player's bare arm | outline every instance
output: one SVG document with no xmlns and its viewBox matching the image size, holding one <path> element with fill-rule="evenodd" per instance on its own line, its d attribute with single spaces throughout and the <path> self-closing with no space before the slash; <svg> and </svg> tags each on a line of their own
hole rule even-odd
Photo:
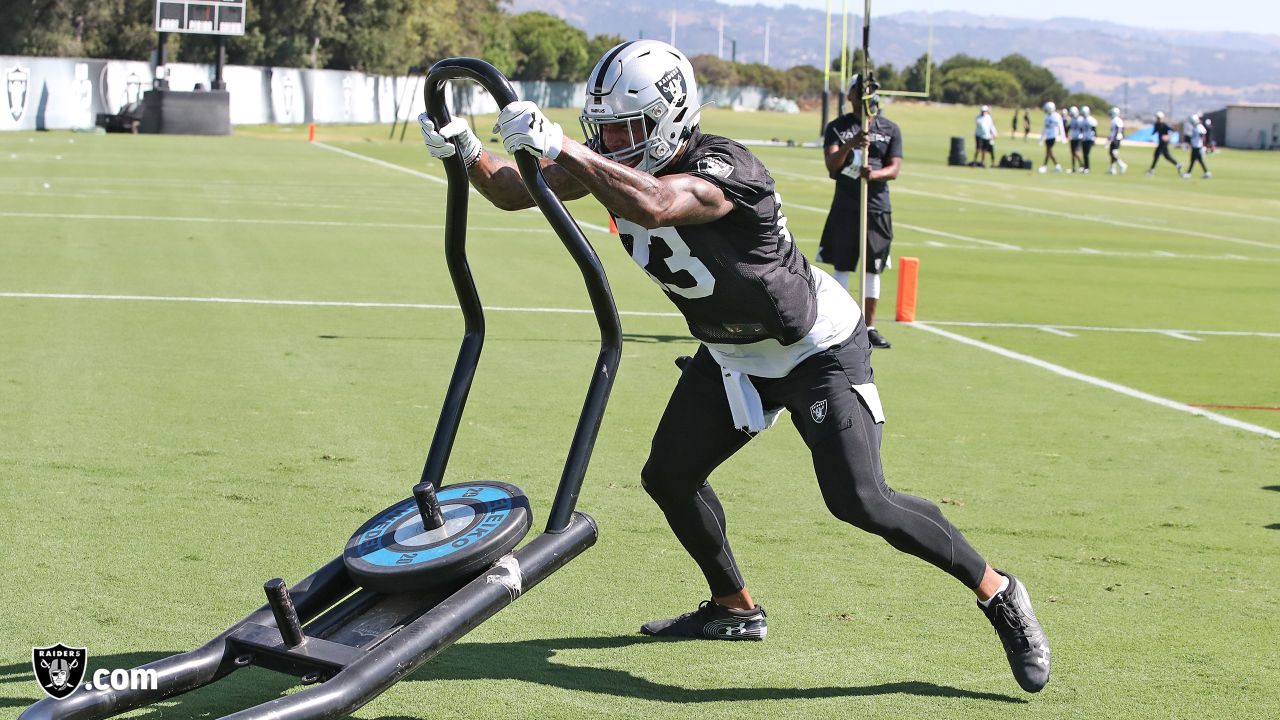
<svg viewBox="0 0 1280 720">
<path fill-rule="evenodd" d="M 848 162 L 848 157 L 854 149 L 861 148 L 865 151 L 869 145 L 869 134 L 859 130 L 851 139 L 845 142 L 827 145 L 824 149 L 824 156 L 826 167 L 829 173 L 838 173 Z"/>
<path fill-rule="evenodd" d="M 880 168 L 876 169 L 872 169 L 868 166 L 864 166 L 862 173 L 869 181 L 885 182 L 894 180 L 898 177 L 902 163 L 902 157 L 892 157 L 887 164 Z"/>
<path fill-rule="evenodd" d="M 483 152 L 467 173 L 473 185 L 481 195 L 501 210 L 521 210 L 531 207 L 535 204 L 520 176 L 517 165 L 510 159 Z M 588 190 L 576 178 L 554 162 L 544 158 L 539 160 L 541 172 L 549 188 L 562 200 L 566 201 L 581 198 L 588 194 Z"/>
<path fill-rule="evenodd" d="M 603 157 L 583 144 L 566 139 L 555 162 L 612 212 L 646 228 L 653 228 L 707 223 L 727 215 L 734 207 L 720 188 L 694 175 L 680 174 L 658 177 Z"/>
<path fill-rule="evenodd" d="M 419 116 L 420 127 L 425 145 L 432 156 L 443 160 L 460 152 L 472 184 L 482 195 L 497 207 L 504 210 L 520 210 L 535 205 L 525 186 L 513 161 L 487 152 L 464 118 L 456 118 L 441 128 L 437 128 L 425 112 Z M 562 200 L 571 200 L 586 196 L 587 190 L 570 175 L 543 157 L 539 162 L 544 177 L 550 189 Z"/>
</svg>

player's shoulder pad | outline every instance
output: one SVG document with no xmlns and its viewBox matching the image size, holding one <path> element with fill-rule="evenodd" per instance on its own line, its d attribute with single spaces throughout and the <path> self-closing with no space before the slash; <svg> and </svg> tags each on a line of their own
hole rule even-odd
<svg viewBox="0 0 1280 720">
<path fill-rule="evenodd" d="M 697 176 L 719 187 L 731 201 L 754 205 L 762 195 L 772 195 L 774 191 L 774 182 L 764 166 L 752 152 L 738 142 L 716 135 L 700 134 L 692 139 L 686 156 L 675 171 Z"/>
</svg>

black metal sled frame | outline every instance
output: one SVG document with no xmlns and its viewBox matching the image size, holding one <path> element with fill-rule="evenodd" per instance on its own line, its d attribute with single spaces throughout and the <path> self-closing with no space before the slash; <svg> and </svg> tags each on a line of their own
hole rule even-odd
<svg viewBox="0 0 1280 720">
<path fill-rule="evenodd" d="M 577 263 L 584 278 L 601 335 L 599 355 L 544 532 L 462 586 L 439 592 L 380 594 L 355 585 L 340 556 L 288 589 L 280 579 L 266 583 L 268 603 L 200 648 L 141 666 L 156 673 L 157 690 L 79 690 L 64 699 L 44 698 L 23 712 L 19 720 L 89 720 L 109 717 L 208 685 L 240 668 L 255 665 L 298 676 L 309 688 L 224 716 L 229 720 L 306 720 L 347 716 L 406 676 L 589 547 L 598 539 L 594 519 L 574 510 L 621 356 L 621 327 L 600 259 L 557 197 L 548 188 L 535 156 L 522 151 L 515 158 L 526 187 Z M 456 154 L 444 162 L 448 180 L 445 248 L 448 266 L 465 320 L 465 333 L 421 479 L 440 486 L 481 352 L 485 332 L 484 315 L 465 255 L 469 182 L 462 157 Z M 480 83 L 502 107 L 518 98 L 507 80 L 490 64 L 470 57 L 439 61 L 428 73 L 425 92 L 428 113 L 439 128 L 451 119 L 444 100 L 447 81 L 467 79 Z"/>
</svg>

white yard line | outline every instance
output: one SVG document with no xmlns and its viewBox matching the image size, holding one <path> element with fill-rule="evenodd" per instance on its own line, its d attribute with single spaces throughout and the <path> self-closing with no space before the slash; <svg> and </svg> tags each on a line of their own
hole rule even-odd
<svg viewBox="0 0 1280 720">
<path fill-rule="evenodd" d="M 899 184 L 893 191 L 897 192 L 992 207 L 1008 210 L 1015 210 L 1076 220 L 1086 221 L 1161 233 L 1167 233 L 1243 244 L 1280 250 L 1280 244 L 1271 243 L 1177 228 L 1163 227 L 1112 219 L 1104 216 L 1084 215 L 1022 205 L 978 199 L 905 187 Z M 825 182 L 825 178 L 817 179 L 809 175 L 783 171 L 778 171 L 771 174 L 818 182 Z M 784 200 L 783 206 L 826 213 L 827 209 L 815 208 L 810 206 L 788 203 Z"/>
<path fill-rule="evenodd" d="M 934 175 L 913 170 L 910 176 L 935 180 L 987 186 L 1007 190 L 1024 190 L 1041 193 L 1099 201 L 1153 208 L 1215 215 L 1240 219 L 1257 220 L 1276 223 L 1280 223 L 1280 216 L 1265 216 L 1208 208 L 1197 205 L 1178 205 L 1138 200 L 1108 195 L 1077 192 L 1056 189 L 1019 185 L 967 178 Z"/>
<path fill-rule="evenodd" d="M 67 220 L 91 220 L 149 222 L 171 222 L 260 225 L 284 225 L 338 227 L 351 227 L 436 230 L 445 228 L 443 224 L 383 223 L 313 220 L 297 220 L 254 218 L 179 216 L 124 215 L 77 213 L 45 213 L 0 211 L 0 217 L 29 218 Z M 483 226 L 468 226 L 469 229 L 496 232 L 510 232 L 513 227 Z M 551 228 L 519 228 L 520 232 L 552 233 Z"/>
<path fill-rule="evenodd" d="M 1064 331 L 1132 333 L 1192 336 L 1200 335 L 1207 336 L 1228 336 L 1280 338 L 1280 332 L 1235 331 L 1157 328 L 1136 328 L 1091 326 L 1033 323 L 954 321 L 929 321 L 928 325 L 937 326 L 1007 328 L 1019 328 L 1049 331 L 1055 330 Z M 1179 339 L 1196 339 L 1193 337 L 1183 337 Z"/>
<path fill-rule="evenodd" d="M 448 184 L 447 180 L 434 175 L 415 170 L 399 165 L 317 141 L 313 145 L 356 159 L 363 160 L 380 166 L 440 184 Z M 578 225 L 599 232 L 609 233 L 609 227 L 574 219 Z M 540 212 L 536 207 L 527 209 L 533 212 Z M 470 188 L 470 193 L 479 194 L 474 188 Z"/>
<path fill-rule="evenodd" d="M 443 178 L 396 164 L 354 152 L 318 141 L 313 141 L 311 145 L 346 156 L 361 160 L 438 184 L 447 185 L 448 181 Z"/>
<path fill-rule="evenodd" d="M 1280 440 L 1280 432 L 1161 397 L 1133 388 L 1079 372 L 1030 356 L 934 327 L 927 323 L 917 322 L 905 325 L 925 331 L 1011 359 L 1026 363 L 1068 378 L 1083 382 L 1131 397 L 1178 411 L 1203 417 L 1216 423 Z"/>
<path fill-rule="evenodd" d="M 1225 260 L 1236 261 L 1247 260 L 1261 262 L 1280 262 L 1280 258 L 1256 258 L 1227 253 L 1222 255 L 1202 255 L 1178 253 L 1162 250 L 1140 251 L 1115 251 L 1086 248 L 1072 249 L 1032 248 L 962 235 L 911 224 L 895 222 L 895 227 L 921 233 L 969 242 L 1004 251 L 1016 251 L 1038 253 L 1076 255 L 1094 255 L 1114 257 L 1188 259 L 1218 261 Z M 784 210 L 792 208 L 813 213 L 826 214 L 829 209 L 789 202 L 784 199 L 783 206 Z M 973 250 L 982 248 L 952 245 L 935 241 L 927 241 L 926 244 L 932 247 Z"/>
<path fill-rule="evenodd" d="M 60 293 L 0 292 L 0 298 L 23 299 L 45 299 L 198 303 L 248 305 L 330 307 L 394 309 L 458 310 L 459 306 L 452 304 L 437 304 L 275 299 L 208 297 Z M 594 311 L 590 309 L 569 308 L 492 306 L 485 305 L 485 311 L 506 312 L 571 314 L 593 315 Z M 619 316 L 678 318 L 682 316 L 676 312 L 620 311 Z"/>
<path fill-rule="evenodd" d="M 1112 219 L 1104 216 L 1084 215 L 1008 203 L 983 200 L 898 186 L 895 192 L 948 200 L 960 203 L 988 206 L 1008 210 L 1016 210 L 1031 213 L 1104 224 L 1159 233 L 1174 234 L 1274 249 L 1280 249 L 1280 244 L 1270 243 L 1235 237 L 1169 227 L 1161 227 Z"/>
<path fill-rule="evenodd" d="M 455 304 L 436 304 L 276 299 L 182 296 L 160 296 L 125 294 L 46 293 L 1 291 L 0 298 L 23 299 L 57 299 L 123 301 L 144 301 L 263 305 L 373 308 L 458 309 Z M 1012 328 L 1033 329 L 1071 337 L 1075 336 L 1072 331 L 1155 334 L 1174 336 L 1185 336 L 1178 339 L 1194 339 L 1198 336 L 1223 336 L 1280 338 L 1280 332 L 1218 330 L 1174 328 L 1134 328 L 1035 323 L 1014 323 L 955 321 L 928 321 L 929 326 Z M 580 308 L 491 306 L 484 306 L 489 310 L 509 312 L 591 314 L 593 310 Z M 680 318 L 680 313 L 674 312 L 620 311 L 621 315 Z"/>
<path fill-rule="evenodd" d="M 932 229 L 910 224 L 895 222 L 895 227 L 899 227 L 917 232 L 984 245 L 1006 250 L 1023 250 L 1020 246 L 994 241 L 986 240 L 939 230 Z"/>
</svg>

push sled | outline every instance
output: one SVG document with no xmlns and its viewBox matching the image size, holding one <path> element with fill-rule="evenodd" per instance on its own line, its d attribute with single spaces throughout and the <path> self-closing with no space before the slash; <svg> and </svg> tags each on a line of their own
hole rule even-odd
<svg viewBox="0 0 1280 720">
<path fill-rule="evenodd" d="M 621 355 L 621 330 L 614 301 L 598 256 L 541 174 L 536 157 L 521 150 L 515 158 L 526 186 L 583 274 L 601 336 L 600 349 L 544 532 L 515 551 L 533 522 L 528 498 L 519 488 L 504 482 L 478 480 L 441 485 L 484 342 L 485 319 L 465 254 L 469 181 L 460 153 L 444 161 L 448 182 L 445 234 L 446 261 L 465 321 L 465 333 L 420 480 L 408 497 L 374 516 L 352 535 L 343 554 L 289 588 L 278 577 L 264 584 L 268 603 L 202 647 L 141 666 L 156 673 L 156 690 L 81 689 L 61 699 L 44 698 L 21 713 L 20 720 L 90 720 L 109 717 L 208 685 L 251 664 L 295 676 L 308 688 L 225 716 L 227 720 L 306 720 L 343 717 L 357 710 L 595 543 L 599 531 L 593 519 L 575 508 Z M 517 99 L 509 82 L 491 64 L 470 57 L 439 61 L 428 73 L 425 94 L 427 112 L 439 128 L 451 119 L 444 99 L 451 80 L 478 81 L 502 107 Z"/>
</svg>

